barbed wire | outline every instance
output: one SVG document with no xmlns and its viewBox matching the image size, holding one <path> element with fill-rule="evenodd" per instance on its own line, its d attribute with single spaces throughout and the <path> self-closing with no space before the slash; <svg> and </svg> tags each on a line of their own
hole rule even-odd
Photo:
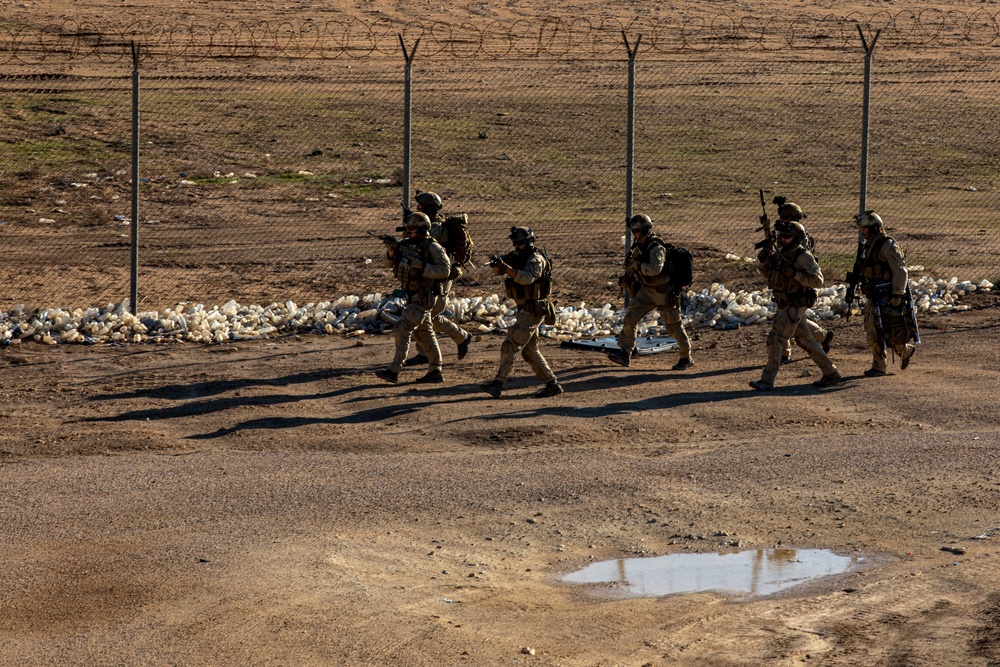
<svg viewBox="0 0 1000 667">
<path fill-rule="evenodd" d="M 0 26 L 0 63 L 39 63 L 89 59 L 107 62 L 131 61 L 130 41 L 142 43 L 144 59 L 162 62 L 178 60 L 278 58 L 301 59 L 355 59 L 399 55 L 399 35 L 410 45 L 420 40 L 421 57 L 514 59 L 543 58 L 621 58 L 623 35 L 642 37 L 638 52 L 646 57 L 700 52 L 858 49 L 858 25 L 870 34 L 881 30 L 879 47 L 914 50 L 954 46 L 979 47 L 995 45 L 1000 39 L 1000 10 L 992 13 L 982 8 L 970 11 L 929 9 L 813 17 L 799 16 L 718 15 L 709 17 L 666 16 L 661 18 L 636 18 L 626 21 L 609 18 L 598 20 L 549 16 L 505 22 L 396 21 L 386 17 L 371 21 L 351 17 L 318 20 L 197 24 L 174 24 L 135 21 L 125 24 L 70 20 L 38 30 Z"/>
</svg>

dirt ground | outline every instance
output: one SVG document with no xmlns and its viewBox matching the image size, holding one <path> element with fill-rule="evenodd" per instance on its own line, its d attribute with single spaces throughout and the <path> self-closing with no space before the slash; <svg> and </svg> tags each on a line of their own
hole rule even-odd
<svg viewBox="0 0 1000 667">
<path fill-rule="evenodd" d="M 1000 665 L 1000 439 L 995 397 L 1000 375 L 1000 320 L 996 297 L 980 296 L 970 312 L 923 318 L 922 344 L 910 369 L 872 380 L 861 375 L 871 364 L 859 322 L 834 323 L 833 360 L 849 381 L 829 391 L 811 387 L 819 372 L 798 350 L 770 395 L 748 389 L 764 361 L 764 325 L 729 331 L 694 331 L 694 369 L 673 373 L 674 353 L 651 355 L 624 370 L 598 354 L 548 343 L 542 348 L 567 391 L 552 399 L 532 399 L 538 384 L 519 360 L 506 397 L 494 401 L 475 387 L 495 372 L 501 336 L 479 336 L 461 363 L 447 340 L 444 385 L 387 384 L 372 374 L 392 356 L 391 338 L 301 336 L 229 345 L 17 346 L 0 349 L 3 400 L 0 415 L 0 665 L 562 665 L 567 666 Z M 772 596 L 736 598 L 710 591 L 655 598 L 618 598 L 608 586 L 567 585 L 561 577 L 593 562 L 643 556 L 777 548 L 824 549 L 865 559 L 862 567 Z M 87 3 L 94 21 L 123 15 L 178 20 L 287 18 L 328 11 L 308 2 L 97 2 Z M 709 14 L 783 8 L 785 3 L 702 2 L 605 4 L 581 0 L 558 8 L 594 16 L 669 11 Z M 425 4 L 429 15 L 518 18 L 554 10 L 543 2 Z M 62 0 L 4 3 L 5 21 L 56 21 L 68 11 Z M 887 3 L 796 4 L 795 11 L 876 12 Z M 407 16 L 407 3 L 360 3 L 343 11 Z M 890 7 L 963 7 L 959 2 L 893 2 Z"/>
<path fill-rule="evenodd" d="M 309 336 L 226 346 L 9 347 L 0 355 L 5 383 L 0 446 L 0 664 L 537 665 L 995 665 L 1000 659 L 999 440 L 994 397 L 1000 371 L 1000 335 L 995 300 L 984 299 L 979 310 L 926 319 L 919 354 L 909 369 L 876 380 L 861 376 L 869 361 L 858 322 L 835 327 L 833 359 L 850 381 L 830 391 L 810 387 L 818 372 L 802 355 L 778 375 L 779 390 L 763 396 L 747 388 L 763 361 L 765 327 L 699 332 L 692 371 L 672 373 L 673 352 L 643 358 L 629 370 L 608 364 L 599 353 L 545 345 L 544 351 L 568 392 L 555 399 L 533 399 L 538 383 L 519 362 L 504 400 L 492 400 L 475 388 L 496 370 L 500 336 L 478 337 L 465 361 L 456 362 L 448 341 L 445 385 L 384 384 L 371 374 L 391 355 L 391 340 Z M 563 584 L 559 578 L 593 561 L 665 554 L 775 548 L 822 548 L 865 559 L 866 567 L 767 599 L 733 599 L 711 592 L 647 599 L 608 599 L 606 587 Z"/>
</svg>

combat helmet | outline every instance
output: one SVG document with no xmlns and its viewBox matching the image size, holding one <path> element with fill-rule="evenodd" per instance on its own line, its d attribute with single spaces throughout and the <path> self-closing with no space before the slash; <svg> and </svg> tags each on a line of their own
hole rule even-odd
<svg viewBox="0 0 1000 667">
<path fill-rule="evenodd" d="M 429 217 L 423 212 L 412 212 L 406 217 L 405 226 L 408 228 L 416 228 L 421 231 L 421 234 L 426 236 L 429 232 L 431 227 L 431 222 Z"/>
<path fill-rule="evenodd" d="M 533 247 L 536 238 L 532 229 L 528 227 L 521 227 L 513 226 L 509 236 L 510 240 L 515 243 L 525 242 L 527 247 Z"/>
<path fill-rule="evenodd" d="M 785 196 L 774 196 L 773 203 L 778 206 L 778 217 L 784 220 L 800 221 L 807 217 L 800 206 L 793 202 L 789 202 Z"/>
<path fill-rule="evenodd" d="M 780 206 L 778 210 L 779 217 L 782 219 L 794 221 L 799 221 L 806 217 L 801 208 L 798 204 L 789 202 Z"/>
<path fill-rule="evenodd" d="M 858 229 L 875 226 L 878 227 L 883 227 L 883 220 L 879 215 L 875 213 L 873 209 L 869 209 L 855 217 L 855 224 Z"/>
<path fill-rule="evenodd" d="M 652 229 L 653 224 L 650 217 L 644 214 L 638 214 L 631 217 L 628 222 L 629 229 L 634 233 L 639 232 L 648 235 Z"/>
<path fill-rule="evenodd" d="M 425 210 L 433 209 L 432 215 L 442 208 L 442 201 L 439 195 L 432 192 L 419 192 L 418 190 L 415 200 L 418 206 Z"/>
<path fill-rule="evenodd" d="M 799 221 L 782 219 L 778 221 L 774 224 L 775 231 L 780 235 L 791 235 L 797 238 L 801 242 L 807 238 L 806 230 Z"/>
</svg>

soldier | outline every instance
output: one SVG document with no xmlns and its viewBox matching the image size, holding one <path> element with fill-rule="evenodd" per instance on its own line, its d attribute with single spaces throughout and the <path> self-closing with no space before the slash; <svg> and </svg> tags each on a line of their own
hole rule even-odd
<svg viewBox="0 0 1000 667">
<path fill-rule="evenodd" d="M 431 323 L 431 313 L 441 298 L 441 284 L 448 276 L 451 268 L 449 259 L 443 248 L 430 236 L 431 221 L 425 213 L 416 212 L 408 215 L 405 222 L 406 238 L 396 244 L 387 244 L 386 267 L 391 267 L 406 294 L 407 302 L 395 331 L 396 346 L 394 359 L 387 368 L 376 370 L 377 377 L 392 383 L 398 382 L 398 374 L 409 350 L 411 339 L 414 335 L 428 353 L 429 372 L 415 381 L 419 383 L 443 383 L 441 355 Z"/>
<path fill-rule="evenodd" d="M 431 220 L 431 235 L 448 253 L 451 264 L 451 270 L 447 279 L 441 284 L 442 294 L 431 314 L 432 325 L 435 333 L 444 333 L 457 344 L 457 358 L 462 361 L 468 353 L 471 341 L 473 336 L 443 314 L 454 281 L 463 274 L 461 264 L 469 258 L 457 256 L 457 249 L 464 239 L 454 239 L 450 237 L 459 233 L 458 225 L 446 224 L 446 220 L 439 215 L 442 205 L 440 196 L 432 192 L 418 192 L 416 199 L 418 211 L 426 214 Z M 417 343 L 417 354 L 404 362 L 404 367 L 427 364 L 429 359 L 418 338 Z M 449 218 L 447 222 L 451 222 L 454 218 Z"/>
<path fill-rule="evenodd" d="M 834 335 L 834 331 L 824 329 L 817 323 L 807 317 L 805 324 L 811 334 L 816 341 L 820 342 L 824 352 L 829 353 Z M 800 222 L 807 216 L 797 204 L 785 201 L 778 208 L 779 220 L 793 221 Z M 793 339 L 789 339 L 786 349 L 781 361 L 782 364 L 790 363 L 792 359 L 792 343 Z"/>
<path fill-rule="evenodd" d="M 694 365 L 691 356 L 691 344 L 683 325 L 680 307 L 680 286 L 672 284 L 666 259 L 667 255 L 665 242 L 653 232 L 650 216 L 640 214 L 632 217 L 629 222 L 634 244 L 629 257 L 623 282 L 633 281 L 635 292 L 631 297 L 620 334 L 617 339 L 619 350 L 609 353 L 608 358 L 613 362 L 626 367 L 630 366 L 638 325 L 647 314 L 657 308 L 664 322 L 667 332 L 677 341 L 680 357 L 671 370 L 684 370 Z"/>
<path fill-rule="evenodd" d="M 501 348 L 500 364 L 494 379 L 478 387 L 495 398 L 500 398 L 503 386 L 511 372 L 515 356 L 518 351 L 531 367 L 537 377 L 547 384 L 534 397 L 541 398 L 559 395 L 564 391 L 538 348 L 538 327 L 548 317 L 554 316 L 554 309 L 548 298 L 551 292 L 551 264 L 545 252 L 535 246 L 536 237 L 530 228 L 512 226 L 510 236 L 514 250 L 501 257 L 493 256 L 490 263 L 496 275 L 505 275 L 504 286 L 507 297 L 513 299 L 517 306 L 516 322 L 509 328 Z"/>
<path fill-rule="evenodd" d="M 907 368 L 915 351 L 913 342 L 917 340 L 916 322 L 907 316 L 908 288 L 908 272 L 903 254 L 895 240 L 885 234 L 882 218 L 871 209 L 855 217 L 855 222 L 864 239 L 863 258 L 861 269 L 861 293 L 867 297 L 864 312 L 864 328 L 869 346 L 873 354 L 873 366 L 864 372 L 865 376 L 874 377 L 885 376 L 887 372 L 887 344 L 900 359 L 900 370 Z"/>
<path fill-rule="evenodd" d="M 842 377 L 807 327 L 805 313 L 815 302 L 817 289 L 823 286 L 822 272 L 814 257 L 804 246 L 808 235 L 800 222 L 783 218 L 774 224 L 779 239 L 774 250 L 762 249 L 758 255 L 760 272 L 766 277 L 777 307 L 767 339 L 767 363 L 762 372 L 760 380 L 749 382 L 752 388 L 759 391 L 772 390 L 788 340 L 793 337 L 823 372 L 823 376 L 812 384 L 818 387 L 828 387 L 840 382 Z"/>
</svg>

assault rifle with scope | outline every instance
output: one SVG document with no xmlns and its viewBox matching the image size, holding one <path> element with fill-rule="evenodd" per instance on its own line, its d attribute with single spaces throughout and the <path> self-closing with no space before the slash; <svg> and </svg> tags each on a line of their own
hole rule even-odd
<svg viewBox="0 0 1000 667">
<path fill-rule="evenodd" d="M 770 256 L 774 246 L 774 238 L 770 220 L 767 213 L 764 197 L 764 191 L 761 187 L 759 190 L 759 197 L 762 210 L 762 214 L 759 218 L 760 225 L 756 231 L 762 231 L 764 234 L 764 238 L 757 242 L 753 247 L 759 250 L 758 258 Z M 778 198 L 776 196 L 775 204 Z"/>
<path fill-rule="evenodd" d="M 858 237 L 858 242 L 855 259 L 852 270 L 848 272 L 846 276 L 847 286 L 844 300 L 847 306 L 847 312 L 845 318 L 845 324 L 849 323 L 852 314 L 854 302 L 856 298 L 856 294 L 862 278 L 862 267 L 864 259 L 865 239 L 859 230 Z"/>
</svg>

